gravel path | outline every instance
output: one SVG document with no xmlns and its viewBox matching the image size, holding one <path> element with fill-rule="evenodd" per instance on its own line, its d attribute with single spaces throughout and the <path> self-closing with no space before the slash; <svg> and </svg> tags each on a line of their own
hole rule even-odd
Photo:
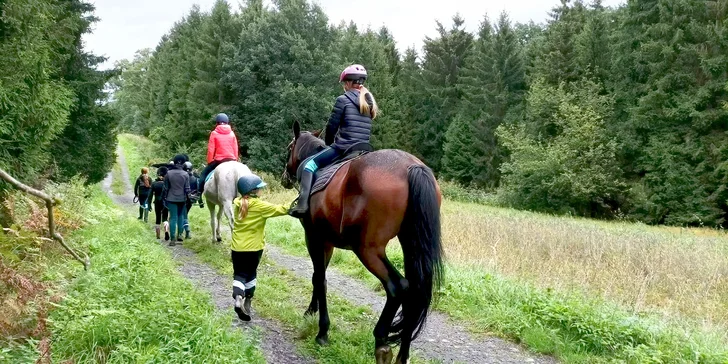
<svg viewBox="0 0 728 364">
<path fill-rule="evenodd" d="M 558 363 L 554 358 L 530 354 L 517 345 L 502 339 L 492 337 L 476 338 L 469 334 L 467 330 L 453 323 L 443 314 L 433 311 L 428 318 L 427 325 L 418 339 L 412 345 L 413 349 L 419 356 L 447 363 Z M 307 363 L 311 361 L 297 355 L 293 339 L 295 333 L 285 329 L 276 321 L 258 317 L 250 324 L 239 321 L 231 310 L 230 278 L 219 274 L 207 265 L 199 261 L 193 252 L 181 246 L 169 247 L 174 258 L 182 263 L 179 268 L 180 272 L 202 290 L 209 292 L 218 310 L 231 314 L 233 325 L 245 331 L 258 330 L 262 335 L 259 345 L 269 363 Z M 327 283 L 328 291 L 341 297 L 356 305 L 368 306 L 376 313 L 381 312 L 386 299 L 361 282 L 338 272 L 334 267 L 327 270 Z M 309 281 L 313 271 L 310 259 L 292 256 L 284 253 L 278 248 L 269 244 L 266 248 L 266 255 L 278 265 Z M 132 204 L 133 195 L 128 177 L 129 173 L 123 153 L 119 147 L 117 154 L 127 192 L 122 196 L 115 196 L 110 189 L 112 177 L 111 172 L 102 185 L 116 203 L 123 206 Z M 330 317 L 334 322 L 337 317 Z"/>
</svg>

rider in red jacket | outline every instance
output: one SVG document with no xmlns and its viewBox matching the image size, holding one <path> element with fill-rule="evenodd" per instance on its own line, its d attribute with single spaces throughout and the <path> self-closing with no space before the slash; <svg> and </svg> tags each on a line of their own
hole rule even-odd
<svg viewBox="0 0 728 364">
<path fill-rule="evenodd" d="M 198 184 L 198 188 L 200 195 L 204 190 L 204 186 L 206 178 L 219 164 L 229 161 L 237 161 L 239 156 L 238 142 L 236 137 L 229 124 L 229 119 L 226 114 L 220 113 L 215 118 L 217 125 L 215 129 L 211 132 L 208 144 L 207 165 L 203 170 L 200 176 L 200 181 Z"/>
</svg>

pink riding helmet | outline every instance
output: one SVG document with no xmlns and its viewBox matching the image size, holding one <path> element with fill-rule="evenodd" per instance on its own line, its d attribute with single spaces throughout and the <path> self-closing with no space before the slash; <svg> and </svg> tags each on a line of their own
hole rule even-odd
<svg viewBox="0 0 728 364">
<path fill-rule="evenodd" d="M 367 71 L 363 66 L 358 64 L 353 64 L 355 65 L 351 65 L 344 69 L 340 76 L 340 82 L 347 80 L 358 81 L 363 82 L 367 77 Z"/>
</svg>

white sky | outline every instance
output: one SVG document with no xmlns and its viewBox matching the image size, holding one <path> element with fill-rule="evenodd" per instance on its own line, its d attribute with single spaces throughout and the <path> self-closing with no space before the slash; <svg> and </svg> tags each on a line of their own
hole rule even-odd
<svg viewBox="0 0 728 364">
<path fill-rule="evenodd" d="M 558 0 L 377 0 L 356 1 L 336 0 L 314 0 L 323 8 L 332 24 L 353 21 L 363 28 L 370 26 L 375 29 L 385 24 L 393 34 L 400 50 L 413 45 L 419 49 L 425 36 L 436 36 L 435 20 L 439 20 L 448 26 L 454 14 L 458 13 L 465 19 L 467 29 L 475 33 L 486 12 L 493 21 L 505 9 L 513 22 L 542 22 L 547 18 L 549 10 L 558 4 Z M 109 61 L 100 68 L 109 68 L 116 61 L 126 58 L 132 58 L 137 49 L 154 48 L 164 34 L 168 32 L 172 25 L 188 13 L 193 4 L 199 4 L 203 11 L 209 11 L 216 0 L 89 0 L 96 5 L 96 16 L 102 19 L 94 26 L 94 33 L 84 37 L 87 47 L 96 54 L 109 57 Z M 604 6 L 616 6 L 625 0 L 603 0 Z M 239 6 L 237 0 L 227 0 L 237 12 Z"/>
</svg>

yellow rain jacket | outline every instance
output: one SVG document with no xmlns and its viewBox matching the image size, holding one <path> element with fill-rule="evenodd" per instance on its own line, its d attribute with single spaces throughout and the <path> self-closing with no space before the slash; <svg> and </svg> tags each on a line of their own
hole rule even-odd
<svg viewBox="0 0 728 364">
<path fill-rule="evenodd" d="M 245 251 L 258 251 L 263 249 L 265 244 L 264 239 L 265 223 L 268 218 L 286 215 L 289 207 L 282 205 L 275 205 L 252 197 L 248 199 L 248 213 L 245 219 L 240 220 L 239 215 L 242 197 L 238 197 L 233 201 L 235 212 L 235 221 L 232 235 L 231 250 L 240 252 Z"/>
</svg>

